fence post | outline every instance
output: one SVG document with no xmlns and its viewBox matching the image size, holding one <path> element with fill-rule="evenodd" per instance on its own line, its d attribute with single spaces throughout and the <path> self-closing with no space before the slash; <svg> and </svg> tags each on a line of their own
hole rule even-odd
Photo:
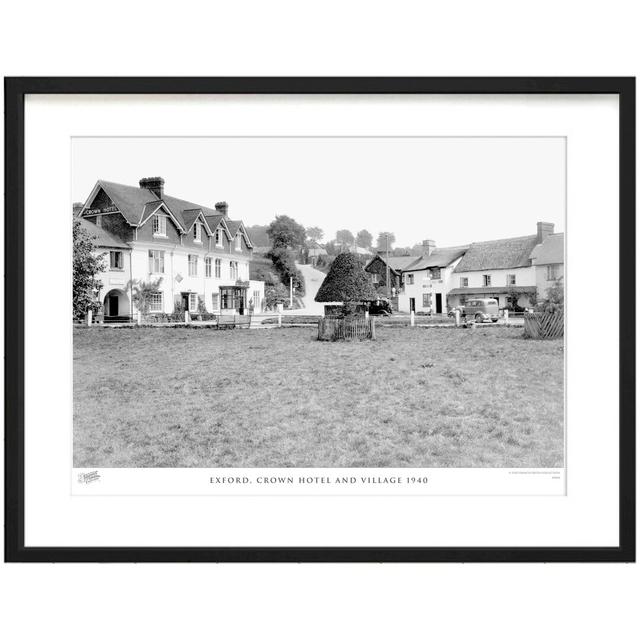
<svg viewBox="0 0 640 640">
<path fill-rule="evenodd" d="M 137 324 L 140 325 L 142 324 L 142 314 L 141 310 L 138 310 L 137 313 Z"/>
<path fill-rule="evenodd" d="M 369 321 L 370 323 L 371 339 L 374 340 L 376 339 L 375 324 L 375 319 L 373 318 L 372 317 Z"/>
<path fill-rule="evenodd" d="M 282 315 L 279 311 L 278 316 L 278 326 L 281 327 L 282 325 Z"/>
<path fill-rule="evenodd" d="M 504 319 L 506 324 L 508 324 L 509 316 L 509 311 L 508 309 L 504 309 Z"/>
<path fill-rule="evenodd" d="M 184 318 L 185 324 L 189 324 L 190 320 L 190 315 L 188 310 L 185 310 L 184 314 Z"/>
<path fill-rule="evenodd" d="M 87 325 L 90 326 L 92 325 L 92 315 L 93 317 L 92 309 L 88 309 L 87 316 Z"/>
<path fill-rule="evenodd" d="M 456 308 L 454 312 L 455 322 L 455 326 L 458 327 L 460 326 L 460 310 Z"/>
<path fill-rule="evenodd" d="M 410 312 L 410 326 L 413 327 L 415 326 L 415 313 L 412 309 Z"/>
</svg>

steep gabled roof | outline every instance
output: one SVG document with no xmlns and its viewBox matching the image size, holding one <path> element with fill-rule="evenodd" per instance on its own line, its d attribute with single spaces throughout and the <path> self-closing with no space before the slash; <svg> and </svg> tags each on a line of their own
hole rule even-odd
<svg viewBox="0 0 640 640">
<path fill-rule="evenodd" d="M 535 265 L 559 264 L 564 262 L 564 233 L 556 233 L 546 236 L 542 243 L 535 246 L 530 255 L 531 258 Z"/>
<path fill-rule="evenodd" d="M 106 230 L 87 220 L 79 217 L 79 222 L 81 227 L 88 232 L 97 247 L 112 248 L 119 248 L 130 249 L 130 246 Z"/>
<path fill-rule="evenodd" d="M 431 268 L 443 268 L 448 266 L 457 259 L 461 257 L 468 249 L 468 245 L 463 246 L 439 248 L 435 248 L 430 255 L 419 258 L 418 261 L 410 265 L 410 267 L 403 269 L 406 271 L 414 271 L 423 270 Z"/>
<path fill-rule="evenodd" d="M 366 270 L 376 259 L 380 259 L 384 264 L 388 264 L 391 270 L 397 272 L 401 272 L 411 265 L 419 259 L 417 256 L 389 256 L 388 261 L 384 254 L 378 254 L 369 261 L 365 267 Z"/>
<path fill-rule="evenodd" d="M 474 243 L 468 249 L 454 271 L 459 272 L 526 267 L 531 265 L 530 256 L 531 252 L 537 243 L 537 235 L 526 236 Z"/>
<path fill-rule="evenodd" d="M 231 237 L 235 237 L 239 230 L 244 236 L 248 246 L 252 249 L 252 244 L 250 238 L 242 221 L 235 221 L 226 219 L 226 223 Z"/>
<path fill-rule="evenodd" d="M 107 195 L 118 208 L 128 223 L 136 227 L 141 221 L 145 208 L 148 203 L 157 202 L 158 199 L 155 193 L 147 189 L 99 180 L 97 186 L 101 187 Z"/>
</svg>

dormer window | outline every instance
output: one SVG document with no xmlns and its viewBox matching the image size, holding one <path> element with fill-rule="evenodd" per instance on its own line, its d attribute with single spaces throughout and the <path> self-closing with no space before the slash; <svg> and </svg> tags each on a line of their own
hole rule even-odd
<svg viewBox="0 0 640 640">
<path fill-rule="evenodd" d="M 166 216 L 156 214 L 153 218 L 153 236 L 162 236 L 166 237 Z"/>
<path fill-rule="evenodd" d="M 220 229 L 216 229 L 215 234 L 215 242 L 216 246 L 222 246 L 222 236 L 221 231 Z"/>
<path fill-rule="evenodd" d="M 241 243 L 242 239 L 241 234 L 237 234 L 235 238 L 235 249 L 236 251 L 240 251 L 242 247 L 242 245 Z"/>
<path fill-rule="evenodd" d="M 196 222 L 194 225 L 194 241 L 200 243 L 202 242 L 202 226 L 200 222 Z"/>
</svg>

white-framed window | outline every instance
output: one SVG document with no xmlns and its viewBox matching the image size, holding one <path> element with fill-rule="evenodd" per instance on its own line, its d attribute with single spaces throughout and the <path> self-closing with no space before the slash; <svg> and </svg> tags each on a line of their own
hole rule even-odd
<svg viewBox="0 0 640 640">
<path fill-rule="evenodd" d="M 259 309 L 260 307 L 260 291 L 254 291 L 253 294 L 253 303 L 254 309 Z"/>
<path fill-rule="evenodd" d="M 196 312 L 198 307 L 198 298 L 197 293 L 189 293 L 188 300 L 189 304 L 189 308 L 188 309 L 190 313 Z"/>
<path fill-rule="evenodd" d="M 230 279 L 235 281 L 238 277 L 238 267 L 237 262 L 233 261 L 230 261 Z"/>
<path fill-rule="evenodd" d="M 164 251 L 158 250 L 149 250 L 148 254 L 149 260 L 149 273 L 164 273 Z"/>
<path fill-rule="evenodd" d="M 222 234 L 221 229 L 217 228 L 215 232 L 215 242 L 216 246 L 222 246 Z"/>
<path fill-rule="evenodd" d="M 375 273 L 371 274 L 371 280 L 373 284 L 378 284 L 379 280 L 379 274 Z"/>
<path fill-rule="evenodd" d="M 431 294 L 429 293 L 424 293 L 423 296 L 423 308 L 430 308 L 431 306 Z"/>
<path fill-rule="evenodd" d="M 490 287 L 491 285 L 491 275 L 485 275 L 487 274 L 483 275 L 483 286 L 486 287 Z"/>
<path fill-rule="evenodd" d="M 197 255 L 189 254 L 188 257 L 188 276 L 197 276 L 198 266 L 198 259 Z"/>
<path fill-rule="evenodd" d="M 212 258 L 210 257 L 206 257 L 205 260 L 205 276 L 206 278 L 210 278 L 212 274 Z"/>
<path fill-rule="evenodd" d="M 155 214 L 153 218 L 153 235 L 158 236 L 166 236 L 166 215 Z"/>
<path fill-rule="evenodd" d="M 237 233 L 235 239 L 235 250 L 237 251 L 241 251 L 242 247 L 242 237 L 240 233 Z"/>
<path fill-rule="evenodd" d="M 149 312 L 163 312 L 163 292 L 155 292 L 149 294 Z"/>
<path fill-rule="evenodd" d="M 441 279 L 441 269 L 437 267 L 435 268 L 430 269 L 430 278 L 433 279 Z"/>
<path fill-rule="evenodd" d="M 195 222 L 194 227 L 194 241 L 200 243 L 202 242 L 202 224 L 199 222 Z"/>
<path fill-rule="evenodd" d="M 110 251 L 110 270 L 123 270 L 123 251 Z"/>
<path fill-rule="evenodd" d="M 214 274 L 215 272 L 215 278 L 221 278 L 221 259 L 215 259 L 215 263 L 214 267 L 215 269 Z"/>
<path fill-rule="evenodd" d="M 212 293 L 212 308 L 213 312 L 219 311 L 219 293 Z"/>
<path fill-rule="evenodd" d="M 551 265 L 547 265 L 547 275 L 546 279 L 549 281 L 557 280 L 559 277 L 559 265 L 557 264 L 549 264 Z"/>
<path fill-rule="evenodd" d="M 507 274 L 507 286 L 512 286 L 516 285 L 516 274 Z"/>
<path fill-rule="evenodd" d="M 464 288 L 469 286 L 468 283 L 469 282 L 468 277 L 461 277 L 460 280 L 460 287 Z"/>
<path fill-rule="evenodd" d="M 406 277 L 406 283 L 410 285 L 414 284 L 414 274 L 407 274 Z"/>
</svg>

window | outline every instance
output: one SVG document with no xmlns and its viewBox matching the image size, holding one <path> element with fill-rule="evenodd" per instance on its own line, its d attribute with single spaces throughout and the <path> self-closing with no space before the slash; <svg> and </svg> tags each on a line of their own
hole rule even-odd
<svg viewBox="0 0 640 640">
<path fill-rule="evenodd" d="M 507 277 L 507 286 L 512 286 L 516 285 L 516 275 L 514 274 L 508 274 Z"/>
<path fill-rule="evenodd" d="M 557 280 L 559 277 L 559 265 L 557 264 L 553 264 L 551 265 L 547 265 L 547 279 L 548 281 L 553 280 Z"/>
<path fill-rule="evenodd" d="M 188 276 L 197 276 L 197 269 L 198 257 L 192 254 L 188 254 Z"/>
<path fill-rule="evenodd" d="M 441 277 L 441 269 L 439 268 L 432 268 L 430 271 L 430 275 L 431 279 L 440 279 Z"/>
<path fill-rule="evenodd" d="M 155 214 L 153 220 L 153 235 L 160 236 L 166 236 L 166 216 L 162 215 Z"/>
<path fill-rule="evenodd" d="M 426 293 L 424 294 L 423 295 L 423 302 L 422 306 L 426 308 L 427 307 L 431 308 L 431 295 L 430 293 Z"/>
<path fill-rule="evenodd" d="M 489 275 L 483 275 L 483 286 L 488 287 L 492 286 L 491 285 L 491 276 Z"/>
<path fill-rule="evenodd" d="M 239 252 L 242 248 L 242 237 L 240 233 L 238 233 L 235 238 L 235 250 Z"/>
<path fill-rule="evenodd" d="M 414 284 L 414 274 L 407 274 L 406 279 L 406 283 L 410 285 Z"/>
<path fill-rule="evenodd" d="M 222 309 L 229 309 L 233 308 L 233 297 L 232 290 L 228 288 L 224 288 L 226 289 L 221 289 L 221 305 Z"/>
<path fill-rule="evenodd" d="M 219 310 L 219 294 L 217 293 L 212 293 L 212 309 L 214 312 Z"/>
<path fill-rule="evenodd" d="M 215 242 L 217 246 L 222 246 L 222 236 L 221 231 L 220 229 L 216 229 L 215 234 Z"/>
<path fill-rule="evenodd" d="M 253 305 L 254 309 L 258 309 L 260 306 L 260 292 L 258 291 L 254 291 L 253 294 Z"/>
<path fill-rule="evenodd" d="M 123 255 L 122 251 L 110 251 L 110 268 L 113 270 L 123 270 Z"/>
<path fill-rule="evenodd" d="M 215 263 L 215 278 L 221 278 L 221 260 L 216 258 Z"/>
<path fill-rule="evenodd" d="M 189 293 L 188 296 L 188 303 L 189 307 L 188 309 L 190 313 L 195 312 L 197 311 L 198 301 L 198 297 L 196 293 Z"/>
<path fill-rule="evenodd" d="M 379 274 L 375 273 L 371 274 L 371 280 L 373 284 L 378 284 L 379 280 Z"/>
<path fill-rule="evenodd" d="M 164 251 L 156 250 L 149 250 L 149 273 L 164 273 Z"/>
<path fill-rule="evenodd" d="M 163 312 L 163 296 L 162 292 L 155 292 L 149 294 L 149 312 Z"/>
<path fill-rule="evenodd" d="M 200 243 L 202 242 L 202 226 L 200 222 L 196 222 L 194 225 L 194 241 Z"/>
<path fill-rule="evenodd" d="M 461 277 L 460 280 L 460 287 L 468 287 L 468 277 Z"/>
<path fill-rule="evenodd" d="M 237 262 L 231 260 L 230 265 L 230 279 L 235 280 L 237 279 L 238 275 L 238 273 Z"/>
<path fill-rule="evenodd" d="M 211 276 L 212 268 L 211 270 L 212 264 L 212 260 L 210 257 L 206 257 L 208 258 L 205 258 L 205 277 L 210 278 Z"/>
</svg>

